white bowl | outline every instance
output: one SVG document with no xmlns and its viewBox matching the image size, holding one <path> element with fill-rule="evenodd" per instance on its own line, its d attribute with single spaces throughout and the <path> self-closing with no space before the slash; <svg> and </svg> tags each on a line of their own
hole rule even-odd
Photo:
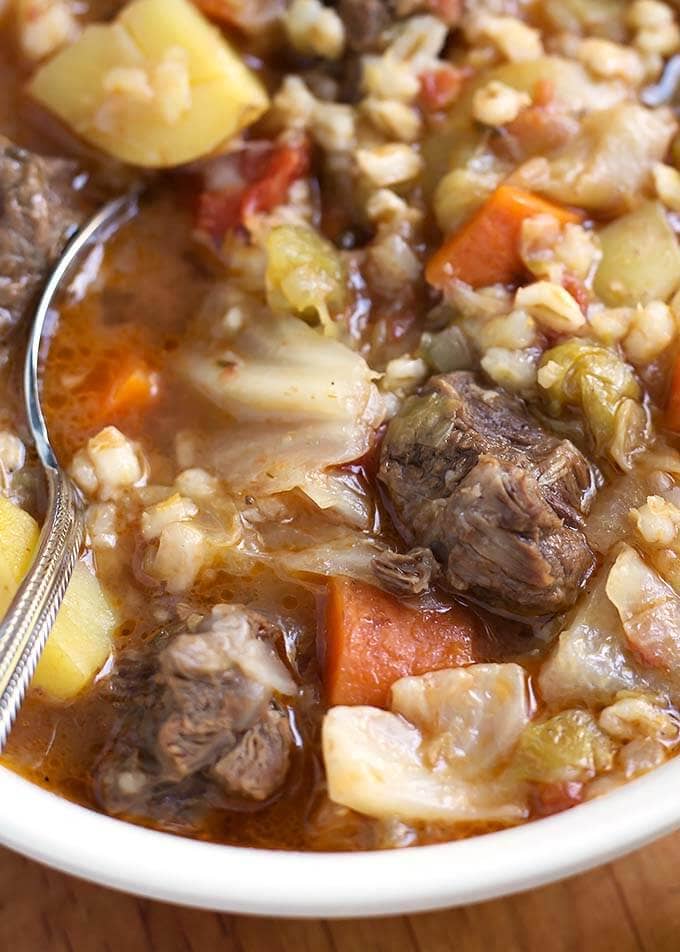
<svg viewBox="0 0 680 952">
<path fill-rule="evenodd" d="M 209 844 L 153 831 L 110 818 L 59 798 L 0 767 L 0 841 L 10 848 L 58 869 L 114 888 L 170 902 L 215 910 L 285 917 L 344 917 L 404 913 L 466 904 L 535 887 L 610 860 L 680 826 L 680 760 L 676 760 L 612 793 L 563 813 L 513 829 L 443 845 L 368 853 L 317 854 L 239 848 Z"/>
</svg>

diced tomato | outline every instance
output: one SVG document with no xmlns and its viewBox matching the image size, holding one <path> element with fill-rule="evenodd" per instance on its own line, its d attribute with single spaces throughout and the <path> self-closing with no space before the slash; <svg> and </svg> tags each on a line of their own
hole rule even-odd
<svg viewBox="0 0 680 952">
<path fill-rule="evenodd" d="M 424 71 L 419 77 L 420 85 L 419 104 L 426 112 L 432 112 L 447 109 L 458 99 L 465 81 L 470 74 L 466 71 L 455 67 L 447 63 L 443 63 L 433 69 Z"/>
<path fill-rule="evenodd" d="M 261 155 L 244 152 L 238 168 L 245 185 L 240 189 L 206 190 L 199 195 L 196 219 L 196 227 L 198 231 L 208 235 L 218 245 L 229 230 L 245 223 L 246 219 L 256 213 L 271 211 L 285 200 L 288 190 L 294 181 L 304 176 L 309 168 L 309 145 L 305 142 L 297 146 L 283 145 Z"/>
<path fill-rule="evenodd" d="M 219 243 L 223 238 L 226 232 L 240 224 L 240 214 L 241 196 L 227 191 L 204 191 L 199 195 L 196 219 L 196 230 L 209 236 L 215 243 Z"/>
<path fill-rule="evenodd" d="M 261 175 L 244 193 L 240 209 L 242 220 L 247 216 L 260 212 L 269 212 L 284 201 L 292 183 L 306 174 L 309 167 L 309 151 L 306 145 L 302 147 L 281 146 L 272 153 Z"/>
<path fill-rule="evenodd" d="M 563 286 L 571 295 L 575 299 L 581 310 L 585 314 L 590 303 L 590 295 L 582 280 L 570 273 L 566 273 L 562 282 Z"/>
</svg>

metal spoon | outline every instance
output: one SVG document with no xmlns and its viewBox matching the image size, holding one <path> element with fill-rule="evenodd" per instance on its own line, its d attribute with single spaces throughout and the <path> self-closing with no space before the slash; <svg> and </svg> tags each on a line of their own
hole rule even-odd
<svg viewBox="0 0 680 952">
<path fill-rule="evenodd" d="M 28 341 L 23 374 L 24 399 L 29 429 L 45 473 L 48 490 L 48 503 L 46 515 L 32 563 L 0 625 L 0 751 L 4 745 L 55 620 L 80 553 L 84 535 L 84 504 L 78 489 L 60 465 L 53 450 L 41 404 L 39 380 L 39 361 L 46 320 L 64 279 L 73 272 L 84 250 L 104 237 L 136 211 L 139 189 L 106 203 L 72 238 L 48 278 L 35 312 Z"/>
</svg>

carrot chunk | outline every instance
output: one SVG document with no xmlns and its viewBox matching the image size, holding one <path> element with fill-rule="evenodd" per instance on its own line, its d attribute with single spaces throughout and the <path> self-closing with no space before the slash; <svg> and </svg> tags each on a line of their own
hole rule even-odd
<svg viewBox="0 0 680 952">
<path fill-rule="evenodd" d="M 107 416 L 114 416 L 144 407 L 153 401 L 158 393 L 158 375 L 148 367 L 143 360 L 132 355 L 128 359 L 124 360 L 118 372 L 112 376 L 103 403 L 103 408 Z"/>
<path fill-rule="evenodd" d="M 431 285 L 441 291 L 452 279 L 458 279 L 474 287 L 482 287 L 498 283 L 510 283 L 520 277 L 524 269 L 520 254 L 520 243 L 522 224 L 526 219 L 542 214 L 551 215 L 563 224 L 579 222 L 582 217 L 579 213 L 551 203 L 530 192 L 508 185 L 501 185 L 487 200 L 470 221 L 448 238 L 426 265 L 426 278 Z"/>
<path fill-rule="evenodd" d="M 481 627 L 473 615 L 462 607 L 455 607 L 445 612 L 423 611 L 406 605 L 395 597 L 367 584 L 346 578 L 333 578 L 329 584 L 325 618 L 325 656 L 323 660 L 324 683 L 329 704 L 387 706 L 391 685 L 401 677 L 422 674 L 430 671 L 469 664 L 480 660 Z"/>
</svg>

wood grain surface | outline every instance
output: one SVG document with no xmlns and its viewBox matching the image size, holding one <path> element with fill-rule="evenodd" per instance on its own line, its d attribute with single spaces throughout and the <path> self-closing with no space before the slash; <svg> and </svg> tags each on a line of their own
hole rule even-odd
<svg viewBox="0 0 680 952">
<path fill-rule="evenodd" d="M 450 952 L 680 952 L 680 832 L 612 864 L 576 878 L 515 897 L 451 911 L 375 920 L 305 921 L 262 919 L 201 912 L 138 899 L 67 877 L 4 850 L 0 850 L 0 952 Z"/>
</svg>

